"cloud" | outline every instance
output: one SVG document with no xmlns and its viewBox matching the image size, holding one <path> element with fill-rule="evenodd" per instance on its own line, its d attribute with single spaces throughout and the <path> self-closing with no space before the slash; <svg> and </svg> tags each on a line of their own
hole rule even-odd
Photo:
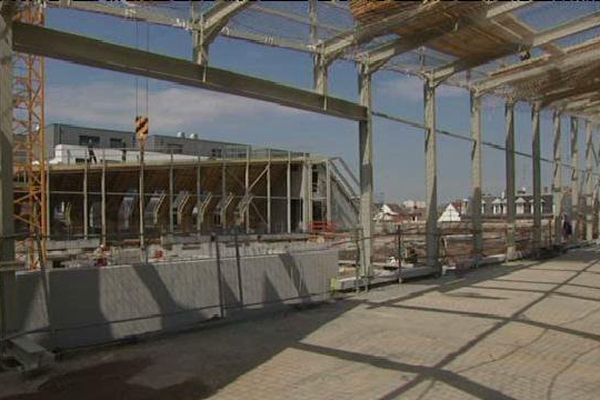
<svg viewBox="0 0 600 400">
<path fill-rule="evenodd" d="M 423 102 L 423 82 L 420 78 L 403 76 L 403 77 L 396 78 L 377 84 L 377 89 L 379 90 L 385 95 L 396 98 L 402 98 L 411 102 Z M 442 85 L 437 88 L 436 93 L 436 98 L 453 98 L 463 96 L 467 93 L 464 89 L 452 86 Z"/>
<path fill-rule="evenodd" d="M 154 132 L 166 133 L 192 129 L 216 122 L 222 122 L 237 126 L 243 126 L 248 119 L 259 120 L 266 117 L 273 118 L 283 118 L 306 113 L 301 111 L 251 99 L 198 89 L 174 86 L 163 88 L 150 88 L 148 99 L 151 128 Z M 48 121 L 121 129 L 132 129 L 136 108 L 136 91 L 134 85 L 126 86 L 110 82 L 94 82 L 96 83 L 69 85 L 51 85 L 46 89 L 47 107 L 46 112 Z M 139 105 L 140 112 L 145 109 L 146 98 L 140 94 Z"/>
</svg>

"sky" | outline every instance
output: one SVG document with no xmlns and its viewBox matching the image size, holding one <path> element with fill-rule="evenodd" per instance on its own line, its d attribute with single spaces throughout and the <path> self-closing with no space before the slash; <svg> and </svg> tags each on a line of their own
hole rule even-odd
<svg viewBox="0 0 600 400">
<path fill-rule="evenodd" d="M 54 60 L 46 60 L 46 121 L 112 129 L 133 129 L 134 116 L 147 110 L 142 88 L 147 84 L 149 89 L 147 98 L 150 133 L 173 135 L 180 131 L 198 134 L 200 138 L 246 143 L 259 147 L 273 147 L 343 158 L 356 172 L 358 164 L 358 123 L 293 109 L 273 104 L 114 72 L 91 68 Z M 376 197 L 391 202 L 425 198 L 425 167 L 423 130 L 380 118 L 374 118 L 374 168 Z M 184 59 L 191 59 L 191 34 L 182 30 L 133 22 L 102 15 L 66 10 L 48 9 L 46 26 Z M 312 83 L 312 61 L 309 55 L 282 49 L 276 49 L 220 37 L 210 46 L 210 65 L 310 90 Z M 422 82 L 417 78 L 381 70 L 373 78 L 374 110 L 421 122 L 423 118 Z M 469 197 L 471 179 L 470 164 L 471 143 L 438 134 L 438 194 L 440 202 Z M 464 89 L 442 86 L 437 91 L 437 124 L 439 128 L 470 136 L 469 95 Z M 334 96 L 357 101 L 357 69 L 351 62 L 337 61 L 329 71 L 329 92 Z M 482 117 L 483 139 L 498 144 L 504 144 L 504 105 L 499 98 L 485 97 Z M 504 190 L 504 152 L 483 146 L 483 170 L 484 192 L 499 194 Z M 515 112 L 517 150 L 531 153 L 531 109 L 525 104 L 519 104 Z M 542 156 L 552 158 L 552 123 L 550 113 L 544 112 L 541 119 Z M 517 156 L 517 186 L 531 188 L 531 159 Z M 568 151 L 568 121 L 563 117 L 562 125 L 563 160 L 570 162 Z M 542 187 L 551 185 L 552 166 L 542 162 Z M 581 168 L 584 164 L 584 128 L 580 127 L 579 142 Z M 563 171 L 563 183 L 568 181 L 567 171 Z"/>
</svg>

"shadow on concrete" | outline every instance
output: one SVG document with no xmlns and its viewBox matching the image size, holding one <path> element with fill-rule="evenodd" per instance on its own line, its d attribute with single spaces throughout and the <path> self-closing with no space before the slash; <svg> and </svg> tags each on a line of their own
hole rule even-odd
<svg viewBox="0 0 600 400">
<path fill-rule="evenodd" d="M 139 358 L 130 360 L 107 362 L 65 374 L 55 376 L 50 379 L 40 386 L 38 393 L 17 395 L 4 398 L 4 400 L 55 400 L 76 399 L 97 400 L 116 399 L 139 400 L 185 399 L 204 398 L 212 394 L 213 390 L 199 379 L 192 379 L 161 389 L 155 389 L 145 386 L 127 382 L 133 377 L 148 367 L 151 363 L 150 359 Z"/>
<path fill-rule="evenodd" d="M 397 399 L 411 389 L 426 381 L 439 381 L 479 399 L 513 399 L 504 393 L 460 374 L 465 371 L 499 359 L 485 362 L 457 372 L 445 369 L 455 360 L 510 323 L 525 324 L 600 342 L 600 334 L 585 332 L 563 326 L 530 320 L 524 314 L 549 297 L 559 294 L 559 290 L 599 263 L 598 252 L 577 252 L 587 264 L 571 276 L 547 290 L 527 291 L 540 294 L 508 316 L 413 305 L 405 302 L 428 293 L 438 292 L 455 295 L 454 290 L 471 287 L 478 288 L 478 284 L 538 264 L 534 263 L 505 267 L 485 267 L 460 279 L 381 302 L 371 301 L 367 298 L 351 298 L 341 301 L 333 301 L 308 311 L 289 311 L 235 324 L 225 321 L 209 325 L 199 333 L 190 332 L 169 337 L 168 355 L 152 355 L 152 348 L 143 347 L 128 354 L 131 359 L 115 364 L 102 364 L 53 377 L 34 394 L 9 397 L 2 400 L 52 400 L 78 398 L 94 399 L 107 398 L 150 399 L 200 399 L 209 396 L 251 370 L 255 369 L 283 351 L 292 348 L 389 370 L 417 374 L 411 381 L 394 389 L 380 399 Z M 307 343 L 302 340 L 324 325 L 358 306 L 368 310 L 386 307 L 479 318 L 493 321 L 493 325 L 435 363 L 430 366 L 406 363 L 378 356 Z M 170 362 L 182 375 L 177 384 L 160 389 L 153 389 L 128 382 L 150 365 L 169 371 Z M 264 302 L 281 300 L 280 295 L 269 279 L 265 276 Z M 520 347 L 526 347 L 541 339 L 545 332 Z M 103 397 L 95 397 L 94 390 L 100 386 Z M 483 300 L 501 300 L 493 296 L 484 296 Z M 135 354 L 147 354 L 147 358 L 140 360 Z M 481 298 L 467 293 L 466 297 Z M 293 266 L 288 272 L 294 276 Z M 422 284 L 432 284 L 430 280 Z M 117 373 L 120 367 L 124 372 Z"/>
</svg>

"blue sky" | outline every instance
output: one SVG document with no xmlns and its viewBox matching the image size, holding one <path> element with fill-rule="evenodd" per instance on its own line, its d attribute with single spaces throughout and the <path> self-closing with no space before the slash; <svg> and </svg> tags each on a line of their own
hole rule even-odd
<svg viewBox="0 0 600 400">
<path fill-rule="evenodd" d="M 151 133 L 174 134 L 179 131 L 198 133 L 201 138 L 249 143 L 258 146 L 268 146 L 342 157 L 356 170 L 357 162 L 357 123 L 300 111 L 258 101 L 150 80 L 149 109 Z M 46 107 L 47 121 L 120 129 L 132 129 L 136 106 L 136 77 L 52 60 L 47 60 L 47 96 Z M 423 131 L 395 122 L 374 118 L 375 187 L 377 192 L 383 192 L 387 201 L 425 198 Z M 148 46 L 151 51 L 187 59 L 191 59 L 191 35 L 185 31 L 140 23 L 131 22 L 106 16 L 67 10 L 48 9 L 48 27 L 82 34 L 116 43 L 144 48 Z M 308 55 L 286 50 L 270 48 L 219 37 L 210 49 L 210 65 L 309 89 L 312 84 L 312 61 Z M 418 79 L 384 71 L 374 76 L 374 109 L 420 122 L 423 118 L 422 84 Z M 439 200 L 444 201 L 468 196 L 470 184 L 470 143 L 439 134 L 438 138 Z M 438 91 L 438 127 L 469 136 L 469 99 L 467 91 L 442 86 Z M 353 63 L 336 62 L 330 70 L 330 94 L 353 100 L 357 100 L 357 71 Z M 504 143 L 504 107 L 500 99 L 486 98 L 482 119 L 484 139 L 500 144 Z M 500 193 L 504 186 L 504 152 L 484 146 L 484 192 Z M 530 108 L 525 104 L 517 106 L 516 119 L 517 149 L 530 153 L 531 141 Z M 531 160 L 517 156 L 517 185 L 531 187 Z M 551 114 L 542 113 L 542 155 L 551 158 Z M 568 124 L 563 118 L 563 158 L 568 161 Z M 550 186 L 552 166 L 543 162 L 542 186 Z M 584 161 L 584 130 L 580 127 L 581 166 Z M 139 78 L 141 86 L 146 79 Z M 564 183 L 568 176 L 565 170 Z"/>
</svg>

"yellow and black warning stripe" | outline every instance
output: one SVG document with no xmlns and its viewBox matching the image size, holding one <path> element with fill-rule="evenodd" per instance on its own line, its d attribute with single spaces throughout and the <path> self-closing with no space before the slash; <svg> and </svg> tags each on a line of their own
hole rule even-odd
<svg viewBox="0 0 600 400">
<path fill-rule="evenodd" d="M 149 120 L 147 116 L 136 116 L 135 122 L 136 134 L 137 139 L 141 141 L 145 140 L 149 132 Z"/>
</svg>

